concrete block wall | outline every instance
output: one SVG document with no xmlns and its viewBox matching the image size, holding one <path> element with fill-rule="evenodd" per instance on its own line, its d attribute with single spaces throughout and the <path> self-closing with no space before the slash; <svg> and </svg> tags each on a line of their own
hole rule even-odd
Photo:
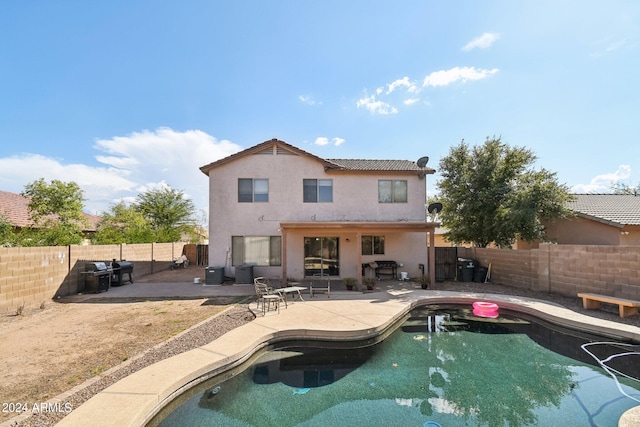
<svg viewBox="0 0 640 427">
<path fill-rule="evenodd" d="M 640 300 L 640 246 L 576 245 L 563 245 L 541 244 L 538 249 L 522 250 L 489 249 L 483 248 L 459 248 L 459 256 L 477 259 L 484 265 L 492 264 L 491 278 L 492 282 L 506 284 L 527 289 L 570 296 L 574 296 L 579 292 L 590 292 L 637 300 Z"/>
<path fill-rule="evenodd" d="M 134 263 L 134 279 L 155 272 L 168 269 L 175 253 L 181 254 L 185 243 L 153 243 L 155 244 L 73 246 L 0 248 L 0 313 L 16 312 L 21 305 L 27 308 L 37 307 L 59 296 L 72 295 L 84 289 L 84 278 L 85 262 L 94 261 L 108 261 L 125 259 Z"/>
<path fill-rule="evenodd" d="M 482 266 L 488 267 L 491 263 L 491 280 L 495 282 L 499 280 L 499 283 L 507 283 L 512 286 L 527 289 L 531 289 L 533 276 L 532 270 L 537 270 L 537 257 L 532 254 L 535 250 L 529 251 L 476 248 L 458 248 L 458 256 L 464 258 L 469 258 L 478 260 Z"/>
<path fill-rule="evenodd" d="M 44 302 L 50 301 L 62 282 L 68 274 L 69 247 L 37 247 L 31 248 L 21 247 L 19 248 L 0 248 L 0 312 L 11 310 L 15 312 L 20 306 L 26 307 L 37 306 Z"/>
</svg>

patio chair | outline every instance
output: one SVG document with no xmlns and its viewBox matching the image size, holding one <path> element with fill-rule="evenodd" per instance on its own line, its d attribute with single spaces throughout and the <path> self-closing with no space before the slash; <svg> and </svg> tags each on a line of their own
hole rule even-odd
<svg viewBox="0 0 640 427">
<path fill-rule="evenodd" d="M 275 310 L 276 308 L 279 314 L 279 308 L 280 302 L 284 302 L 286 307 L 286 300 L 278 293 L 274 292 L 272 288 L 265 284 L 262 277 L 254 278 L 254 284 L 257 297 L 257 302 L 256 309 L 259 309 L 261 303 L 262 305 L 263 316 L 266 312 L 266 311 L 270 310 L 273 303 Z"/>
<path fill-rule="evenodd" d="M 311 282 L 309 289 L 311 298 L 313 298 L 315 293 L 321 292 L 325 292 L 330 299 L 330 276 L 326 274 L 318 273 L 319 274 L 314 274 L 314 278 Z"/>
</svg>

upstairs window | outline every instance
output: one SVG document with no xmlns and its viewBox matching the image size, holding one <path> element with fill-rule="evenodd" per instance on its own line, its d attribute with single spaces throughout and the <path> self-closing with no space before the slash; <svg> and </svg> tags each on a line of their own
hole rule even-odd
<svg viewBox="0 0 640 427">
<path fill-rule="evenodd" d="M 407 180 L 379 180 L 378 183 L 379 203 L 407 203 Z"/>
<path fill-rule="evenodd" d="M 332 180 L 318 179 L 303 179 L 303 202 L 307 203 L 328 202 L 333 202 L 333 185 Z"/>
<path fill-rule="evenodd" d="M 268 179 L 264 179 L 238 178 L 238 202 L 268 202 L 269 184 Z"/>
</svg>

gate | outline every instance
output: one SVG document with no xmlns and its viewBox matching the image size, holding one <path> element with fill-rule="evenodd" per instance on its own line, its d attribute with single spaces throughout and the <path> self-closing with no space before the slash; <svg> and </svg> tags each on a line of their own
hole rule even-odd
<svg viewBox="0 0 640 427">
<path fill-rule="evenodd" d="M 199 244 L 197 245 L 196 246 L 196 265 L 201 266 L 208 266 L 208 245 L 204 244 Z"/>
<path fill-rule="evenodd" d="M 436 282 L 441 282 L 455 280 L 457 271 L 457 247 L 435 247 L 435 276 Z"/>
</svg>

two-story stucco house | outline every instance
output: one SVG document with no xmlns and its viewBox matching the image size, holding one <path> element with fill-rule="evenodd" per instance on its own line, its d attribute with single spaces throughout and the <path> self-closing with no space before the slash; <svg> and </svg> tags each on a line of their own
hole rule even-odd
<svg viewBox="0 0 640 427">
<path fill-rule="evenodd" d="M 233 277 L 239 265 L 253 264 L 254 275 L 276 278 L 294 278 L 298 280 L 320 274 L 338 278 L 353 277 L 361 284 L 363 265 L 378 260 L 392 260 L 399 264 L 398 269 L 414 277 L 427 272 L 434 283 L 434 231 L 437 224 L 426 221 L 426 177 L 436 171 L 412 161 L 394 160 L 324 159 L 279 140 L 272 139 L 199 168 L 209 177 L 210 236 L 209 266 L 225 266 L 225 275 Z"/>
</svg>

